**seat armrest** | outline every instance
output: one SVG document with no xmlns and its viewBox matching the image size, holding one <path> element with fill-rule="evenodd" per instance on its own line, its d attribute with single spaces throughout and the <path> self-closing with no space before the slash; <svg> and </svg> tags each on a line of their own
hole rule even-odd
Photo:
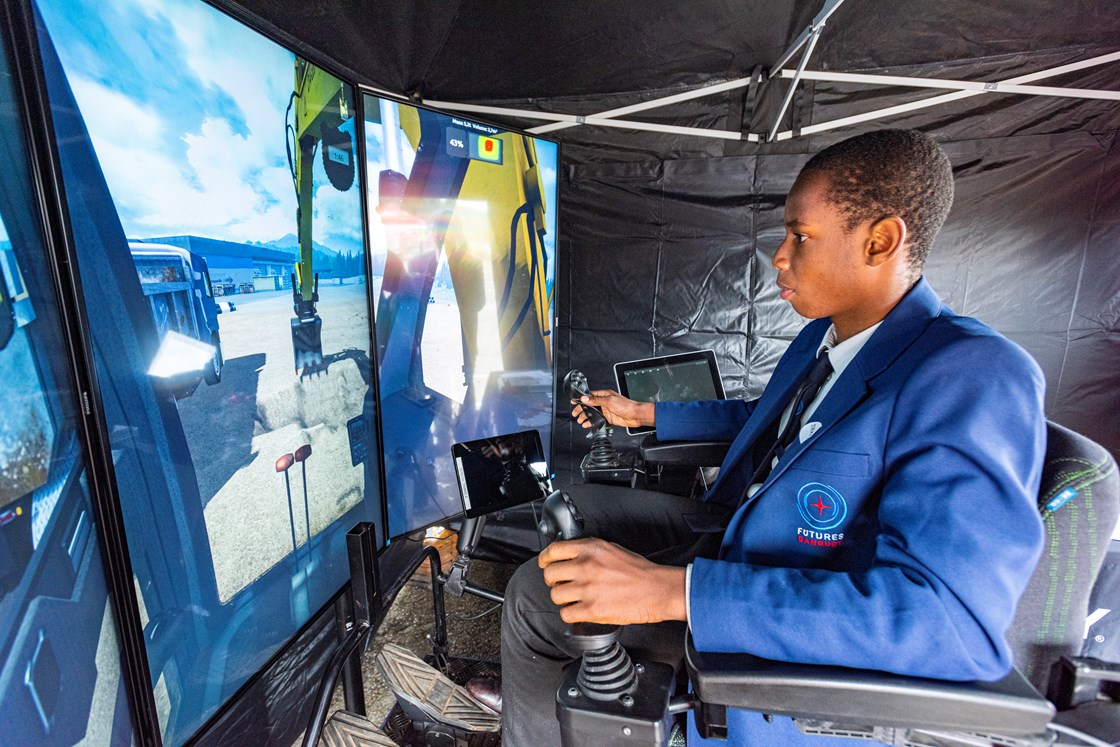
<svg viewBox="0 0 1120 747">
<path fill-rule="evenodd" d="M 999 682 L 957 682 L 907 677 L 876 671 L 776 662 L 744 654 L 696 652 L 690 636 L 686 648 L 686 663 L 694 691 L 701 702 L 768 714 L 839 723 L 983 733 L 1016 736 L 1044 733 L 1055 711 L 1016 669 Z"/>
<path fill-rule="evenodd" d="M 1114 702 L 1120 701 L 1120 663 L 1109 662 L 1089 657 L 1066 657 L 1062 656 L 1052 670 L 1047 696 L 1060 710 L 1065 711 L 1105 696 Z"/>
<path fill-rule="evenodd" d="M 647 436 L 641 441 L 640 450 L 643 460 L 648 464 L 659 464 L 669 466 L 708 467 L 720 466 L 730 447 L 730 442 L 718 441 L 660 441 L 652 434 Z"/>
</svg>

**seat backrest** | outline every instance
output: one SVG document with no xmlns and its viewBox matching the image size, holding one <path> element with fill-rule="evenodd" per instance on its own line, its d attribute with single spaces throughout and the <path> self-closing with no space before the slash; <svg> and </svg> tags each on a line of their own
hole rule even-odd
<svg viewBox="0 0 1120 747">
<path fill-rule="evenodd" d="M 1120 477 L 1115 460 L 1103 447 L 1078 433 L 1047 421 L 1047 447 L 1039 495 L 1039 506 L 1046 532 L 1043 554 L 1017 609 L 1008 637 L 1013 652 L 1015 665 L 1041 692 L 1045 693 L 1051 667 L 1061 656 L 1076 656 L 1082 647 L 1090 592 L 1105 555 L 1120 512 Z"/>
</svg>

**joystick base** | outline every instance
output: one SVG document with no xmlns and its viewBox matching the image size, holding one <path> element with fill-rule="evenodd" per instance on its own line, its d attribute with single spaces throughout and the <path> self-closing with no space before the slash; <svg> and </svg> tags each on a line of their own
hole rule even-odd
<svg viewBox="0 0 1120 747">
<path fill-rule="evenodd" d="M 584 482 L 606 483 L 632 485 L 635 462 L 635 454 L 631 452 L 618 452 L 617 459 L 613 464 L 599 465 L 592 464 L 592 455 L 588 454 L 583 457 L 580 468 Z"/>
<path fill-rule="evenodd" d="M 561 729 L 561 742 L 564 747 L 585 747 L 590 744 L 599 747 L 635 747 L 639 745 L 660 746 L 666 743 L 671 729 L 673 716 L 668 711 L 669 700 L 676 685 L 672 666 L 658 662 L 637 662 L 635 667 L 637 674 L 637 683 L 631 695 L 608 701 L 590 699 L 581 691 L 577 681 L 578 667 L 570 668 L 557 694 L 556 710 Z"/>
</svg>

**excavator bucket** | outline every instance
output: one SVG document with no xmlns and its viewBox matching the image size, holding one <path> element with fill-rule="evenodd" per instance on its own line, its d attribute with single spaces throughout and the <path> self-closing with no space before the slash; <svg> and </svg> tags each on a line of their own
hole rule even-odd
<svg viewBox="0 0 1120 747">
<path fill-rule="evenodd" d="M 322 319 L 316 314 L 305 318 L 295 317 L 291 318 L 291 328 L 295 370 L 298 375 L 305 375 L 321 371 L 324 366 L 321 337 Z"/>
</svg>

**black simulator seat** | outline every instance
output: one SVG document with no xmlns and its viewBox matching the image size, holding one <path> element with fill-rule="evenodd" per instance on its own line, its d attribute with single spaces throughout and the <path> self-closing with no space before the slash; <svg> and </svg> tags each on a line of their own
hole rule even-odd
<svg viewBox="0 0 1120 747">
<path fill-rule="evenodd" d="M 1120 479 L 1112 456 L 1096 443 L 1061 426 L 1047 422 L 1048 441 L 1039 498 L 1047 539 L 1047 547 L 1022 599 L 1008 637 L 1017 667 L 1009 676 L 995 683 L 958 683 L 897 676 L 881 672 L 774 662 L 743 654 L 696 652 L 689 641 L 686 662 L 697 699 L 697 725 L 702 736 L 726 736 L 726 707 L 794 717 L 805 732 L 894 740 L 893 727 L 916 732 L 951 732 L 1022 737 L 1044 733 L 1055 709 L 1052 700 L 1064 709 L 1085 704 L 1093 714 L 1086 720 L 1058 714 L 1057 723 L 1075 723 L 1078 729 L 1120 740 L 1120 704 L 1099 697 L 1102 688 L 1115 696 L 1120 669 L 1094 660 L 1069 659 L 1081 649 L 1089 595 L 1120 512 Z M 1034 690 L 1049 691 L 1047 701 Z"/>
</svg>

